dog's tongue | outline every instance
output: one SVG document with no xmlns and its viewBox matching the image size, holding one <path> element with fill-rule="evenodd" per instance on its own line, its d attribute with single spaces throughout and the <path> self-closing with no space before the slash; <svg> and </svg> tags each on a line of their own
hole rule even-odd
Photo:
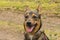
<svg viewBox="0 0 60 40">
<path fill-rule="evenodd" d="M 34 27 L 29 28 L 29 27 L 25 30 L 28 32 L 32 32 L 33 28 Z"/>
</svg>

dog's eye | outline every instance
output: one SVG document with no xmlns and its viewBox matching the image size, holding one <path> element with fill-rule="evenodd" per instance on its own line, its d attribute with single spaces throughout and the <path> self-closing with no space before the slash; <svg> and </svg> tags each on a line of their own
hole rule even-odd
<svg viewBox="0 0 60 40">
<path fill-rule="evenodd" d="M 38 17 L 36 16 L 31 17 L 36 21 L 37 21 Z"/>
<path fill-rule="evenodd" d="M 25 16 L 25 18 L 28 18 L 28 16 Z"/>
<path fill-rule="evenodd" d="M 34 18 L 38 18 L 35 16 L 31 17 Z"/>
</svg>

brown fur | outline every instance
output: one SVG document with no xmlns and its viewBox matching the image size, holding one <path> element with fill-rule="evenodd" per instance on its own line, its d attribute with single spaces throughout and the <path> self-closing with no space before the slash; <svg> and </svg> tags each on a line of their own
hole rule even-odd
<svg viewBox="0 0 60 40">
<path fill-rule="evenodd" d="M 42 27 L 42 22 L 41 22 L 41 14 L 39 14 L 39 11 L 40 11 L 39 6 L 36 11 L 31 11 L 30 9 L 25 11 L 25 15 L 24 16 L 25 16 L 25 21 L 24 21 L 24 29 L 25 29 L 24 37 L 26 38 L 24 40 L 50 40 L 48 38 L 44 32 L 40 31 L 40 28 Z M 27 27 L 29 27 L 27 26 L 27 22 L 31 22 L 32 25 L 36 23 L 37 24 L 37 26 L 35 26 L 32 32 L 27 32 Z M 32 35 L 32 39 L 30 38 L 30 35 Z M 27 9 L 28 9 L 28 8 Z M 36 11 L 37 11 L 37 12 Z M 35 16 L 35 17 L 34 16 Z M 34 18 L 33 17 L 34 17 Z"/>
</svg>

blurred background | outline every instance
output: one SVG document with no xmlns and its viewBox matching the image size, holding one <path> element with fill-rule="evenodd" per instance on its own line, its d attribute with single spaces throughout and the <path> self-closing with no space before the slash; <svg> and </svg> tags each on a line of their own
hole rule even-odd
<svg viewBox="0 0 60 40">
<path fill-rule="evenodd" d="M 60 40 L 60 0 L 0 0 L 0 40 L 23 40 L 24 36 L 23 38 L 24 28 L 23 24 L 24 20 L 24 14 L 25 6 L 27 5 L 31 8 L 29 9 L 35 10 L 40 3 L 41 12 L 40 10 L 40 12 L 42 16 L 42 22 L 43 24 L 41 29 L 44 30 L 44 31 L 49 38 L 51 40 Z"/>
</svg>

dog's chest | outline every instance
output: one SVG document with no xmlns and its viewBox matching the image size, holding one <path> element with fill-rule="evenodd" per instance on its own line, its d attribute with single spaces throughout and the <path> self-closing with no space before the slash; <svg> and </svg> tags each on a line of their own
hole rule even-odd
<svg viewBox="0 0 60 40">
<path fill-rule="evenodd" d="M 32 40 L 33 36 L 34 35 L 29 35 L 30 40 Z"/>
</svg>

